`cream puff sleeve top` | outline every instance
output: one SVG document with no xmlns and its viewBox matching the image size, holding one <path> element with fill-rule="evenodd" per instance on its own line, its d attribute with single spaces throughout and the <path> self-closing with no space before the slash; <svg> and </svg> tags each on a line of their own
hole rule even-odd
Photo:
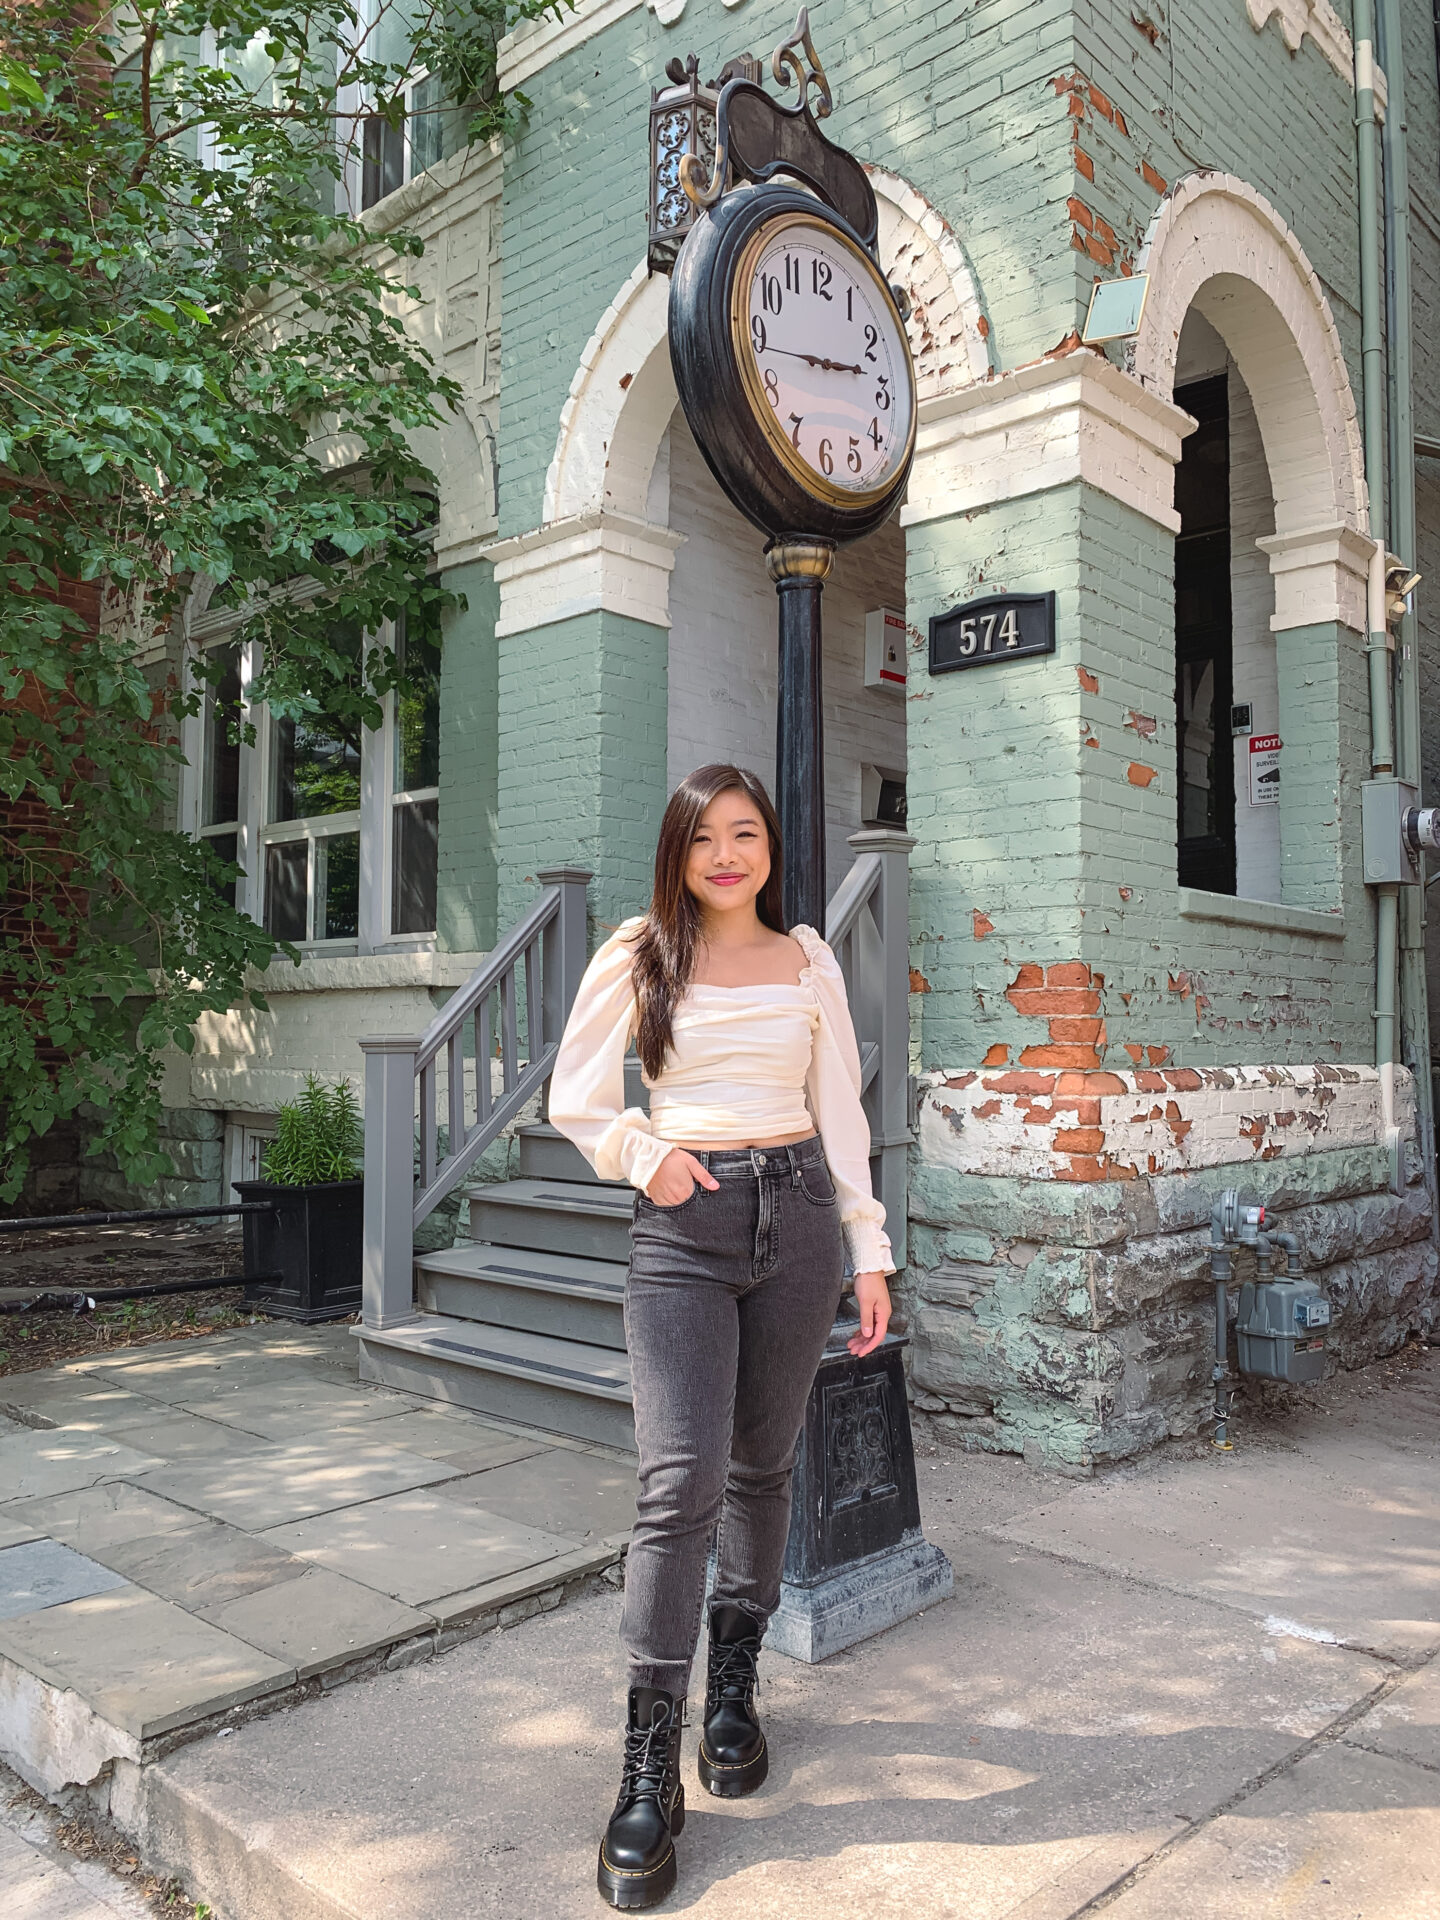
<svg viewBox="0 0 1440 1920">
<path fill-rule="evenodd" d="M 642 923 L 628 919 L 594 956 L 583 978 L 558 1053 L 550 1088 L 549 1119 L 581 1150 L 600 1176 L 645 1189 L 673 1146 L 726 1146 L 818 1131 L 837 1192 L 846 1249 L 854 1272 L 895 1271 L 882 1205 L 872 1194 L 869 1168 L 870 1128 L 860 1100 L 860 1061 L 840 967 L 823 939 L 807 925 L 791 929 L 808 958 L 798 984 L 730 988 L 695 984 L 675 1007 L 672 1048 L 657 1079 L 643 1078 L 651 1093 L 650 1114 L 624 1104 L 624 1059 L 638 1019 L 630 969 L 630 943 Z"/>
</svg>

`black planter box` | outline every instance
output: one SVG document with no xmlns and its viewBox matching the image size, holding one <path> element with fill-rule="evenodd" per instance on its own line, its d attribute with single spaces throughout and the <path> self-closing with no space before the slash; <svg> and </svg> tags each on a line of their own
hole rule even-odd
<svg viewBox="0 0 1440 1920">
<path fill-rule="evenodd" d="M 269 1203 L 274 1211 L 243 1215 L 245 1274 L 280 1277 L 247 1279 L 244 1300 L 267 1314 L 309 1323 L 346 1317 L 360 1310 L 362 1293 L 363 1179 L 301 1187 L 286 1186 L 264 1181 L 239 1181 L 233 1184 L 242 1201 Z"/>
</svg>

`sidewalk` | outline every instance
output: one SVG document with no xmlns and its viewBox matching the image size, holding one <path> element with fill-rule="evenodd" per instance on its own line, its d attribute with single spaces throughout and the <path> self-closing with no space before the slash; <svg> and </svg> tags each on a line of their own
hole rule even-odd
<svg viewBox="0 0 1440 1920">
<path fill-rule="evenodd" d="M 1014 1460 L 930 1452 L 920 1461 L 926 1528 L 956 1565 L 955 1599 L 813 1670 L 767 1655 L 762 1699 L 774 1753 L 770 1782 L 753 1800 L 717 1803 L 694 1784 L 694 1731 L 687 1735 L 680 1885 L 664 1910 L 717 1920 L 1074 1920 L 1102 1909 L 1122 1920 L 1436 1920 L 1440 1894 L 1440 1352 L 1343 1380 L 1278 1415 L 1240 1422 L 1233 1456 L 1180 1448 L 1089 1484 L 1042 1478 Z M 151 1769 L 135 1819 L 153 1856 L 228 1920 L 594 1920 L 594 1847 L 614 1791 L 624 1680 L 616 1639 L 619 1596 L 596 1592 L 522 1627 L 185 1747 Z"/>
<path fill-rule="evenodd" d="M 91 1355 L 57 1368 L 0 1378 L 0 1541 L 0 1755 L 47 1793 L 92 1781 L 115 1762 L 143 1764 L 202 1729 L 428 1655 L 557 1602 L 618 1562 L 633 1515 L 633 1465 L 626 1455 L 512 1428 L 359 1382 L 349 1327 L 295 1328 L 271 1322 L 224 1334 Z"/>
</svg>

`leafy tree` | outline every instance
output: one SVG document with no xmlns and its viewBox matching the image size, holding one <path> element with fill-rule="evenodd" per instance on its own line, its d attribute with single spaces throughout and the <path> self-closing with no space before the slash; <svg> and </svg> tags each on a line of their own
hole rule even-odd
<svg viewBox="0 0 1440 1920">
<path fill-rule="evenodd" d="M 239 638 L 263 641 L 264 671 L 254 694 L 290 716 L 320 713 L 345 733 L 376 724 L 397 666 L 388 647 L 335 643 L 403 615 L 412 631 L 432 629 L 447 599 L 423 566 L 434 484 L 410 441 L 459 397 L 394 313 L 418 239 L 369 233 L 346 197 L 362 115 L 398 127 L 407 83 L 426 69 L 462 108 L 460 139 L 503 136 L 518 108 L 496 92 L 495 41 L 511 23 L 546 11 L 540 0 L 471 0 L 461 15 L 436 0 L 405 0 L 404 34 L 380 34 L 401 0 L 359 11 L 346 0 L 127 0 L 114 11 L 27 0 L 0 25 L 0 1063 L 0 1201 L 20 1193 L 32 1140 L 86 1102 L 103 1112 L 91 1149 L 110 1148 L 128 1177 L 145 1183 L 171 1170 L 156 1148 L 161 1052 L 190 1046 L 196 1017 L 242 999 L 247 967 L 267 965 L 278 944 L 222 899 L 232 868 L 163 823 L 179 757 L 179 722 L 198 702 L 203 664 L 157 681 L 136 663 L 141 642 L 170 633 L 196 582 L 214 583 L 209 605 L 234 609 Z M 378 58 L 378 47 L 409 42 L 404 58 Z"/>
</svg>

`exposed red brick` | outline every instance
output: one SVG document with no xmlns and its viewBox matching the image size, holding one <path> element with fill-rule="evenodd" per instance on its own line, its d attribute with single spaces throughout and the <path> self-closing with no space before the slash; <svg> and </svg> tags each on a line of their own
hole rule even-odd
<svg viewBox="0 0 1440 1920">
<path fill-rule="evenodd" d="M 1159 28 L 1149 19 L 1139 17 L 1131 13 L 1131 23 L 1136 29 L 1149 43 L 1153 47 L 1157 45 L 1160 37 Z"/>
<path fill-rule="evenodd" d="M 1023 1066 L 1067 1068 L 1086 1068 L 1099 1066 L 1099 1058 L 1093 1047 L 1048 1043 L 1024 1048 L 1019 1058 Z"/>
<path fill-rule="evenodd" d="M 975 1072 L 967 1072 L 946 1078 L 944 1083 L 949 1089 L 961 1090 L 973 1084 L 978 1076 Z"/>
<path fill-rule="evenodd" d="M 1046 985 L 1054 987 L 1088 987 L 1091 983 L 1091 971 L 1088 964 L 1078 961 L 1051 964 L 1046 969 L 1045 975 Z"/>
<path fill-rule="evenodd" d="M 1009 1061 L 1009 1049 L 1007 1045 L 997 1043 L 991 1046 L 987 1051 L 982 1064 L 986 1067 L 998 1067 L 1008 1065 Z"/>
<path fill-rule="evenodd" d="M 1096 1097 L 1106 1094 L 1119 1094 L 1127 1091 L 1124 1081 L 1116 1074 L 1105 1070 L 1061 1074 L 1056 1093 L 1085 1093 Z"/>
<path fill-rule="evenodd" d="M 976 324 L 976 330 L 982 339 L 989 338 L 990 325 L 986 316 L 982 314 L 977 317 Z"/>
<path fill-rule="evenodd" d="M 1177 1091 L 1197 1091 L 1203 1088 L 1204 1082 L 1200 1074 L 1195 1069 L 1170 1069 L 1164 1076 L 1165 1084 Z"/>
<path fill-rule="evenodd" d="M 1121 110 L 1117 108 L 1114 111 L 1114 123 L 1118 132 L 1124 137 L 1129 138 L 1128 124 Z"/>
<path fill-rule="evenodd" d="M 927 993 L 932 990 L 928 980 L 919 969 L 912 967 L 909 971 L 909 990 L 914 993 Z"/>
<path fill-rule="evenodd" d="M 1114 265 L 1114 250 L 1112 246 L 1107 246 L 1092 235 L 1084 240 L 1083 249 L 1091 259 L 1104 266 Z"/>
<path fill-rule="evenodd" d="M 1153 738 L 1157 730 L 1157 722 L 1154 717 L 1142 714 L 1133 709 L 1129 709 L 1127 718 L 1124 724 L 1126 728 L 1135 731 L 1141 738 L 1148 739 Z"/>
<path fill-rule="evenodd" d="M 1055 1084 L 1054 1076 L 1010 1070 L 993 1079 L 986 1079 L 983 1084 L 989 1090 L 1007 1093 L 1043 1096 L 1051 1094 Z"/>
<path fill-rule="evenodd" d="M 1099 677 L 1082 665 L 1076 668 L 1077 677 L 1080 685 L 1083 690 L 1090 693 L 1098 693 L 1100 686 Z"/>
<path fill-rule="evenodd" d="M 1037 963 L 1023 963 L 1011 985 L 1011 990 L 1042 986 L 1044 982 L 1044 973 Z"/>
<path fill-rule="evenodd" d="M 1168 1082 L 1161 1073 L 1140 1069 L 1135 1076 L 1136 1090 L 1150 1092 L 1164 1092 L 1167 1088 Z"/>
<path fill-rule="evenodd" d="M 1095 217 L 1085 203 L 1077 197 L 1071 196 L 1067 203 L 1069 213 L 1073 221 L 1087 230 L 1093 230 L 1095 223 Z"/>
<path fill-rule="evenodd" d="M 1167 184 L 1163 177 L 1146 161 L 1142 161 L 1139 171 L 1146 185 L 1158 194 L 1164 194 L 1167 190 Z"/>
<path fill-rule="evenodd" d="M 1076 144 L 1074 151 L 1074 156 L 1077 169 L 1086 180 L 1093 183 L 1095 177 L 1093 160 Z"/>
<path fill-rule="evenodd" d="M 1059 1130 L 1054 1137 L 1054 1147 L 1057 1152 L 1087 1155 L 1097 1155 L 1103 1151 L 1105 1140 L 1104 1130 L 1097 1127 Z"/>
<path fill-rule="evenodd" d="M 1141 1043 L 1124 1043 L 1124 1049 L 1137 1067 L 1141 1065 L 1145 1050 Z"/>
<path fill-rule="evenodd" d="M 1050 1039 L 1058 1043 L 1083 1045 L 1103 1048 L 1106 1043 L 1105 1024 L 1101 1018 L 1053 1018 L 1048 1022 Z"/>
<path fill-rule="evenodd" d="M 1107 120 L 1113 121 L 1115 116 L 1115 109 L 1105 94 L 1092 84 L 1087 87 L 1088 103 Z"/>
<path fill-rule="evenodd" d="M 1082 1017 L 1100 1012 L 1100 997 L 1093 989 L 1047 987 L 1023 990 L 1012 987 L 1005 996 L 1019 1014 L 1024 1016 L 1049 1019 Z"/>
<path fill-rule="evenodd" d="M 632 382 L 634 377 L 633 373 L 628 372 L 621 377 L 618 384 L 622 391 L 627 390 Z"/>
<path fill-rule="evenodd" d="M 1157 769 L 1142 764 L 1131 762 L 1127 768 L 1127 778 L 1131 785 L 1141 788 L 1147 788 L 1157 776 Z"/>
<path fill-rule="evenodd" d="M 1146 1050 L 1149 1063 L 1153 1068 L 1163 1065 L 1169 1058 L 1170 1051 L 1169 1046 L 1148 1046 Z"/>
<path fill-rule="evenodd" d="M 975 909 L 972 915 L 974 938 L 978 940 L 982 939 L 994 931 L 994 922 L 981 910 Z"/>
<path fill-rule="evenodd" d="M 1182 999 L 1188 998 L 1192 990 L 1192 982 L 1188 972 L 1182 969 L 1177 973 L 1168 976 L 1168 988 L 1170 992 L 1178 994 Z"/>
</svg>

